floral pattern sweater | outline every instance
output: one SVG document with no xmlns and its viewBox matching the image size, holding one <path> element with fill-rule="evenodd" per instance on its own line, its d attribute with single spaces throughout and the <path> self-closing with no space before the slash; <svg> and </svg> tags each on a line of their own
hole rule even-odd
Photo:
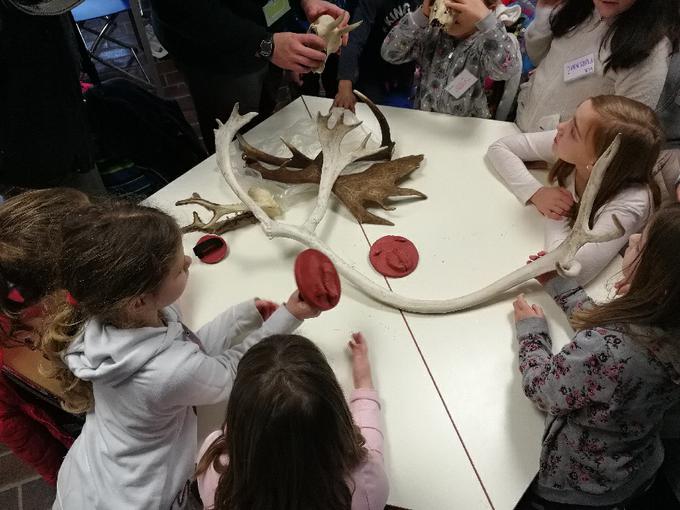
<svg viewBox="0 0 680 510">
<path fill-rule="evenodd" d="M 399 23 L 389 33 L 382 44 L 381 55 L 386 61 L 396 65 L 414 60 L 422 67 L 418 81 L 414 106 L 422 110 L 483 118 L 489 118 L 490 114 L 484 90 L 484 81 L 486 77 L 499 81 L 506 81 L 521 72 L 521 56 L 518 42 L 514 35 L 509 34 L 493 12 L 477 24 L 477 32 L 465 39 L 457 39 L 449 35 L 443 30 L 429 26 L 428 19 L 420 9 L 404 16 Z M 465 69 L 478 79 L 457 98 L 446 90 Z"/>
<path fill-rule="evenodd" d="M 679 360 L 670 358 L 660 345 L 641 339 L 643 335 L 658 334 L 660 330 L 642 330 L 613 325 L 578 331 L 569 344 L 556 354 L 552 354 L 548 325 L 545 319 L 535 317 L 518 321 L 516 325 L 519 344 L 519 360 L 525 394 L 542 410 L 547 413 L 538 478 L 533 490 L 541 497 L 554 502 L 588 505 L 606 505 L 620 503 L 646 487 L 662 464 L 664 453 L 660 437 L 660 430 L 665 412 L 680 401 L 680 385 Z M 592 306 L 592 302 L 583 289 L 570 279 L 554 278 L 544 287 L 569 317 L 577 310 Z"/>
</svg>

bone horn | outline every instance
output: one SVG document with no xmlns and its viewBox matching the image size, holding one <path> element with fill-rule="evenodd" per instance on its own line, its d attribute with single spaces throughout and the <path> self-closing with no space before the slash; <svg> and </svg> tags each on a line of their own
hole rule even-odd
<svg viewBox="0 0 680 510">
<path fill-rule="evenodd" d="M 336 29 L 341 24 L 345 17 L 345 13 L 341 13 L 336 19 L 329 23 L 327 27 L 329 32 L 330 32 Z"/>
<path fill-rule="evenodd" d="M 362 159 L 361 161 L 391 159 L 395 143 L 392 141 L 390 128 L 387 120 L 382 112 L 373 101 L 358 90 L 354 90 L 355 95 L 363 102 L 367 105 L 376 118 L 379 124 L 381 133 L 381 141 L 380 146 L 384 148 L 383 150 L 371 156 Z"/>
<path fill-rule="evenodd" d="M 342 35 L 346 34 L 352 31 L 357 28 L 362 24 L 363 20 L 359 20 L 359 21 L 353 24 L 347 26 L 341 29 L 339 29 L 339 34 Z"/>
</svg>

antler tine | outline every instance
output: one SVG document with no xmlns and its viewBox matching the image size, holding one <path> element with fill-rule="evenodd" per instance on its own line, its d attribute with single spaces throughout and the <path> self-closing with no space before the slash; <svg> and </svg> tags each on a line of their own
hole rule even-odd
<svg viewBox="0 0 680 510">
<path fill-rule="evenodd" d="M 391 159 L 395 144 L 392 140 L 389 124 L 383 113 L 374 102 L 358 90 L 354 90 L 354 92 L 369 108 L 376 118 L 379 124 L 381 132 L 381 150 L 370 156 L 365 156 L 361 159 L 368 160 L 372 160 Z"/>
<path fill-rule="evenodd" d="M 293 156 L 287 163 L 285 166 L 293 168 L 303 168 L 308 165 L 314 162 L 314 159 L 310 158 L 303 153 L 294 146 L 281 137 L 282 143 L 289 149 Z"/>
<path fill-rule="evenodd" d="M 212 216 L 207 223 L 202 220 L 196 211 L 193 211 L 193 219 L 192 223 L 181 228 L 182 233 L 197 231 L 201 231 L 215 233 L 222 233 L 230 228 L 224 228 L 234 223 L 237 217 L 227 219 L 221 222 L 217 220 L 229 214 L 237 213 L 237 216 L 242 216 L 246 213 L 251 216 L 249 212 L 244 210 L 244 206 L 240 204 L 221 205 L 204 199 L 197 193 L 192 193 L 191 197 L 186 199 L 180 200 L 175 203 L 176 206 L 189 205 L 197 205 L 203 207 L 212 213 Z"/>
<path fill-rule="evenodd" d="M 241 127 L 245 125 L 258 114 L 254 112 L 248 113 L 243 116 L 239 114 L 239 104 L 236 103 L 227 122 L 223 123 L 218 120 L 218 128 L 215 132 L 216 154 L 217 163 L 220 170 L 227 183 L 238 197 L 248 208 L 255 216 L 262 226 L 266 234 L 269 236 L 271 227 L 274 222 L 269 217 L 253 198 L 249 196 L 237 180 L 232 167 L 230 159 L 230 145 L 235 135 Z"/>
<path fill-rule="evenodd" d="M 241 134 L 236 134 L 239 145 L 245 156 L 246 156 L 256 161 L 278 166 L 283 166 L 288 164 L 291 160 L 291 158 L 283 158 L 266 153 L 249 144 Z"/>
</svg>

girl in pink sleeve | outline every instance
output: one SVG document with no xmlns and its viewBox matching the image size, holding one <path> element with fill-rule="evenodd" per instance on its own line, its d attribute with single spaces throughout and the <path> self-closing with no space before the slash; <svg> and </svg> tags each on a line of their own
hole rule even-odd
<svg viewBox="0 0 680 510">
<path fill-rule="evenodd" d="M 275 508 L 315 510 L 382 510 L 387 502 L 388 484 L 383 461 L 383 436 L 380 424 L 380 403 L 372 382 L 366 342 L 360 333 L 354 333 L 349 345 L 352 356 L 354 387 L 348 404 L 333 372 L 321 351 L 308 339 L 295 335 L 275 335 L 265 339 L 250 349 L 240 361 L 223 428 L 207 437 L 198 455 L 197 482 L 204 508 L 218 510 L 255 510 Z"/>
</svg>

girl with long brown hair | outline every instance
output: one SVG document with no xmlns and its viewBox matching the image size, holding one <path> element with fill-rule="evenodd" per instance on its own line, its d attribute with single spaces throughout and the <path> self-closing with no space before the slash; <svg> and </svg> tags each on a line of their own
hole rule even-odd
<svg viewBox="0 0 680 510">
<path fill-rule="evenodd" d="M 504 183 L 523 205 L 532 204 L 545 218 L 545 249 L 549 251 L 555 248 L 566 238 L 578 212 L 578 202 L 585 189 L 594 164 L 618 135 L 622 136 L 620 148 L 607 169 L 601 187 L 595 198 L 589 222 L 595 230 L 606 231 L 614 227 L 614 214 L 625 228 L 625 235 L 618 239 L 602 243 L 591 243 L 581 248 L 576 257 L 583 267 L 577 281 L 584 285 L 601 272 L 624 246 L 629 236 L 640 231 L 660 199 L 660 191 L 654 180 L 653 172 L 663 141 L 662 129 L 654 112 L 644 104 L 619 96 L 596 96 L 581 103 L 572 119 L 559 125 L 557 130 L 544 132 L 511 135 L 494 142 L 489 148 L 487 155 L 493 167 Z M 545 186 L 530 173 L 525 161 L 545 161 L 553 163 L 547 178 L 549 185 Z"/>
<path fill-rule="evenodd" d="M 348 404 L 333 372 L 320 350 L 308 339 L 296 335 L 276 336 L 265 339 L 245 354 L 239 365 L 223 428 L 209 436 L 201 449 L 197 471 L 199 492 L 205 508 L 219 510 L 382 510 L 387 502 L 388 489 L 382 454 L 383 438 L 380 425 L 380 403 L 372 382 L 366 342 L 360 333 L 355 333 L 350 343 L 355 388 Z"/>
<path fill-rule="evenodd" d="M 56 254 L 59 250 L 61 225 L 64 218 L 90 203 L 86 195 L 74 189 L 58 188 L 54 189 L 28 191 L 8 199 L 0 204 L 0 442 L 6 445 L 23 461 L 34 469 L 50 484 L 54 484 L 64 455 L 82 426 L 82 418 L 64 412 L 61 408 L 61 393 L 59 385 L 41 373 L 39 367 L 43 359 L 39 346 L 39 337 L 45 323 L 46 306 L 50 294 L 58 289 L 58 271 Z"/>
<path fill-rule="evenodd" d="M 521 373 L 525 394 L 542 410 L 548 413 L 538 477 L 532 488 L 531 502 L 525 508 L 576 508 L 625 509 L 639 501 L 652 482 L 665 457 L 659 431 L 666 412 L 680 402 L 680 274 L 677 263 L 680 246 L 680 203 L 657 212 L 644 232 L 632 236 L 623 259 L 623 280 L 618 286 L 623 295 L 605 304 L 595 304 L 577 283 L 551 274 L 543 275 L 539 280 L 569 318 L 576 331 L 571 342 L 554 355 L 548 326 L 541 307 L 529 305 L 521 295 L 514 304 Z M 648 504 L 635 508 L 651 508 Z"/>
<path fill-rule="evenodd" d="M 191 259 L 184 255 L 180 229 L 173 219 L 157 209 L 134 204 L 106 202 L 79 210 L 64 221 L 59 265 L 61 286 L 68 292 L 67 298 L 55 305 L 41 343 L 52 365 L 52 375 L 63 384 L 68 408 L 87 412 L 82 432 L 69 451 L 59 472 L 54 509 L 98 508 L 125 509 L 167 509 L 183 500 L 185 482 L 192 473 L 196 454 L 197 418 L 193 407 L 227 400 L 239 360 L 246 350 L 268 335 L 292 332 L 303 320 L 319 313 L 299 299 L 297 290 L 284 306 L 277 308 L 273 302 L 251 299 L 227 310 L 193 334 L 183 323 L 175 303 L 186 287 Z"/>
</svg>

